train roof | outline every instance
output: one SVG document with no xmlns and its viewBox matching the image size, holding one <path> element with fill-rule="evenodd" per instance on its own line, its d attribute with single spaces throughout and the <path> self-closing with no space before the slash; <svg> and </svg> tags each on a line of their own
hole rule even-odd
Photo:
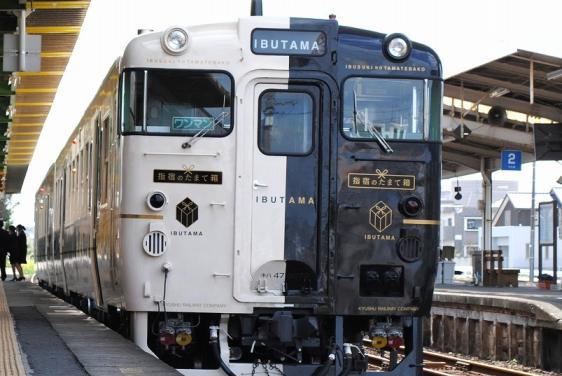
<svg viewBox="0 0 562 376">
<path fill-rule="evenodd" d="M 223 69 L 227 70 L 236 65 L 245 64 L 249 68 L 253 63 L 258 64 L 260 69 L 266 69 L 268 62 L 274 58 L 286 57 L 315 60 L 317 69 L 327 71 L 334 62 L 330 54 L 337 53 L 341 58 L 336 63 L 396 67 L 389 70 L 394 73 L 400 72 L 399 67 L 423 66 L 426 78 L 440 79 L 442 74 L 441 63 L 437 54 L 428 46 L 411 41 L 412 55 L 403 61 L 394 61 L 381 53 L 387 35 L 378 32 L 339 25 L 336 20 L 281 17 L 260 17 L 242 17 L 236 22 L 197 25 L 181 27 L 187 31 L 188 37 L 187 48 L 184 53 L 176 55 L 167 53 L 162 43 L 167 30 L 142 34 L 132 40 L 127 46 L 123 55 L 123 68 L 144 67 L 173 68 L 206 69 Z M 320 41 L 325 42 L 320 51 L 303 51 L 298 43 L 310 37 L 311 44 L 315 37 Z M 284 43 L 278 49 L 274 51 L 277 43 Z M 304 64 L 300 65 L 305 69 L 312 69 Z M 256 46 L 256 40 L 265 44 Z M 297 44 L 290 48 L 294 40 Z M 324 57 L 325 61 L 318 63 Z"/>
</svg>

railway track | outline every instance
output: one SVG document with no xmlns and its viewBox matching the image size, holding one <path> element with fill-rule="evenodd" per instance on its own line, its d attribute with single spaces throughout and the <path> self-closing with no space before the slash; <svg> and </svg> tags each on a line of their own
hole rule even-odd
<svg viewBox="0 0 562 376">
<path fill-rule="evenodd" d="M 535 376 L 537 374 L 518 370 L 501 367 L 480 361 L 468 360 L 450 355 L 424 350 L 423 354 L 424 364 L 423 371 L 425 375 L 439 376 L 462 375 L 499 376 Z M 377 368 L 384 368 L 389 365 L 389 358 L 382 356 L 368 353 L 369 364 Z"/>
<path fill-rule="evenodd" d="M 432 351 L 424 350 L 424 374 L 431 375 L 471 374 L 476 375 L 507 376 L 533 376 L 537 374 L 497 366 L 487 363 L 479 361 L 468 360 L 445 354 L 437 353 Z"/>
</svg>

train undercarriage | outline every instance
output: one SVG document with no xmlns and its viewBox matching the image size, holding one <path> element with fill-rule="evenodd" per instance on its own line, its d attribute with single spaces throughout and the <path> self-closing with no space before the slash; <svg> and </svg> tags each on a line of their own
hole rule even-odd
<svg viewBox="0 0 562 376">
<path fill-rule="evenodd" d="M 187 313 L 157 311 L 153 312 L 128 312 L 111 306 L 104 310 L 96 306 L 93 300 L 74 293 L 67 294 L 61 289 L 40 282 L 40 285 L 126 337 L 134 340 L 137 345 L 185 374 L 194 374 L 198 371 L 215 371 L 231 375 L 268 373 L 272 375 L 337 376 L 374 374 L 379 375 L 417 375 L 421 367 L 422 342 L 421 335 L 421 318 L 412 316 L 346 316 L 316 315 L 309 310 L 288 310 L 257 309 L 251 314 Z M 389 358 L 389 363 L 384 371 L 368 371 L 367 347 Z M 405 354 L 399 361 L 398 353 Z"/>
</svg>

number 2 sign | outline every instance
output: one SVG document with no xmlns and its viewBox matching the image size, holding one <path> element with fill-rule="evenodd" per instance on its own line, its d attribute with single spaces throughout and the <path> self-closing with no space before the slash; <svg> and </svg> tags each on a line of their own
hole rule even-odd
<svg viewBox="0 0 562 376">
<path fill-rule="evenodd" d="M 504 170 L 521 171 L 522 156 L 522 152 L 517 150 L 504 150 L 501 154 L 501 169 Z"/>
</svg>

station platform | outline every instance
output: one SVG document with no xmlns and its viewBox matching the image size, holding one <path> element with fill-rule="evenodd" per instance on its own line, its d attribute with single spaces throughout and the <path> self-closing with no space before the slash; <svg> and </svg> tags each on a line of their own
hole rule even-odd
<svg viewBox="0 0 562 376">
<path fill-rule="evenodd" d="M 534 286 L 504 287 L 485 287 L 463 284 L 456 284 L 442 285 L 436 285 L 435 291 L 451 294 L 463 294 L 492 296 L 496 297 L 507 298 L 513 297 L 539 301 L 550 303 L 558 307 L 562 310 L 562 291 L 558 290 L 550 290 L 540 289 Z"/>
<path fill-rule="evenodd" d="M 559 329 L 562 329 L 562 291 L 558 290 L 548 290 L 540 289 L 534 286 L 506 287 L 501 288 L 495 287 L 484 287 L 462 284 L 451 284 L 449 285 L 436 285 L 433 298 L 434 304 L 440 305 L 453 304 L 495 308 L 504 311 L 511 311 L 514 313 L 522 313 L 526 317 L 530 316 L 543 323 L 543 326 Z"/>
<path fill-rule="evenodd" d="M 506 287 L 481 287 L 459 284 L 436 285 L 430 317 L 424 320 L 424 344 L 435 350 L 458 353 L 483 359 L 506 361 L 513 361 L 526 366 L 562 373 L 562 297 L 562 291 L 540 289 L 534 286 Z"/>
<path fill-rule="evenodd" d="M 149 375 L 181 375 L 177 371 L 140 349 L 136 345 L 71 305 L 58 298 L 36 285 L 26 281 L 10 282 L 6 281 L 0 283 L 0 376 L 23 376 L 27 375 L 40 376 L 70 375 L 75 376 L 87 375 L 98 376 Z"/>
</svg>

